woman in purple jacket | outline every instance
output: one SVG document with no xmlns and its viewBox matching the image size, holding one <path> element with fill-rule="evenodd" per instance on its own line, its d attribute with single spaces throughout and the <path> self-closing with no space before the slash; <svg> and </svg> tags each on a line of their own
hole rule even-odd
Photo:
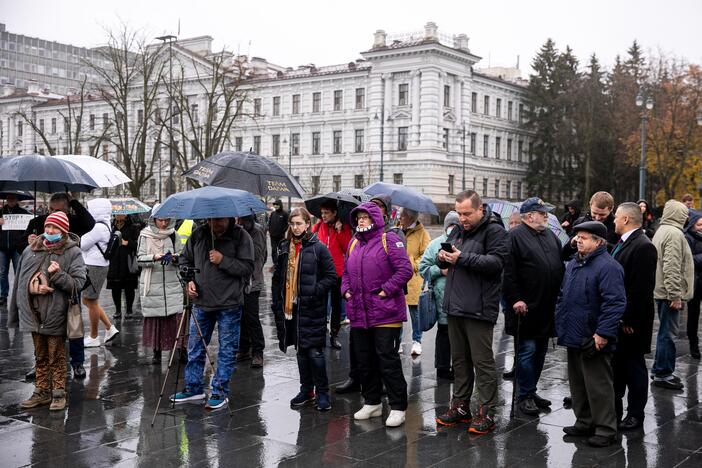
<svg viewBox="0 0 702 468">
<path fill-rule="evenodd" d="M 413 268 L 400 238 L 393 232 L 384 233 L 384 222 L 381 210 L 373 203 L 367 202 L 353 209 L 351 213 L 351 225 L 356 232 L 347 252 L 341 290 L 347 301 L 346 311 L 351 327 L 353 351 L 358 362 L 364 405 L 354 416 L 357 421 L 382 416 L 381 395 L 383 382 L 386 388 L 391 411 L 385 423 L 387 427 L 397 427 L 405 421 L 405 411 L 407 407 L 407 386 L 402 370 L 398 349 L 402 331 L 402 322 L 406 321 L 407 310 L 403 288 L 413 276 Z"/>
</svg>

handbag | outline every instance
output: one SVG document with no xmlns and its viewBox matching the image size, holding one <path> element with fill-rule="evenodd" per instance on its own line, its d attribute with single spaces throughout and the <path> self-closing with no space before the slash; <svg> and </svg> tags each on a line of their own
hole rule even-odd
<svg viewBox="0 0 702 468">
<path fill-rule="evenodd" d="M 423 332 L 428 331 L 433 328 L 437 321 L 438 317 L 433 284 L 428 278 L 424 278 L 422 290 L 419 297 L 418 308 L 420 327 Z"/>
<path fill-rule="evenodd" d="M 83 338 L 84 334 L 84 329 L 79 298 L 77 291 L 76 292 L 75 286 L 69 299 L 69 304 L 67 316 L 67 335 L 68 339 L 74 339 Z"/>
<path fill-rule="evenodd" d="M 133 254 L 129 254 L 127 258 L 127 262 L 128 270 L 130 274 L 138 274 L 140 270 L 139 265 L 137 260 L 137 256 Z"/>
</svg>

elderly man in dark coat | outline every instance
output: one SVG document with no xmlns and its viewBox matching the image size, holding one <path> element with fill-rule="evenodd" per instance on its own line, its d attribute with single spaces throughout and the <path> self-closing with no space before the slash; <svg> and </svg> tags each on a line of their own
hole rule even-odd
<svg viewBox="0 0 702 468">
<path fill-rule="evenodd" d="M 504 270 L 503 289 L 507 305 L 505 316 L 507 333 L 517 337 L 518 348 L 515 352 L 516 356 L 516 375 L 518 388 L 517 397 L 520 410 L 526 414 L 537 415 L 540 408 L 545 409 L 552 403 L 536 394 L 538 380 L 542 371 L 550 337 L 555 337 L 554 311 L 564 271 L 564 266 L 561 260 L 561 243 L 555 235 L 548 227 L 548 209 L 541 199 L 535 197 L 527 200 L 521 205 L 520 212 L 522 223 L 508 233 L 510 248 L 510 253 L 507 257 Z"/>
<path fill-rule="evenodd" d="M 644 355 L 651 352 L 651 345 L 654 315 L 654 306 L 653 291 L 655 287 L 655 274 L 658 253 L 642 228 L 642 214 L 638 204 L 628 202 L 620 205 L 615 214 L 615 228 L 621 239 L 611 254 L 624 270 L 627 305 L 621 321 L 617 348 L 613 356 L 612 363 L 614 377 L 615 407 L 620 430 L 631 430 L 642 426 L 648 393 L 647 370 Z M 623 412 L 622 400 L 628 387 L 628 396 L 627 417 L 622 420 Z"/>
<path fill-rule="evenodd" d="M 618 334 L 619 321 L 626 308 L 623 268 L 607 252 L 607 228 L 601 222 L 593 221 L 582 223 L 574 227 L 578 253 L 567 265 L 556 309 L 556 325 L 559 345 L 567 347 L 568 372 L 573 408 L 576 418 L 575 425 L 563 428 L 568 436 L 589 436 L 588 443 L 596 447 L 607 447 L 615 440 L 617 430 L 611 360 Z"/>
</svg>

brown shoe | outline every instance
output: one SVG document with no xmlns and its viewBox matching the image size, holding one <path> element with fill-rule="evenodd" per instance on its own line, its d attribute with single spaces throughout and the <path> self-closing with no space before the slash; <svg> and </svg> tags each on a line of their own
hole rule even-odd
<svg viewBox="0 0 702 468">
<path fill-rule="evenodd" d="M 51 393 L 44 391 L 36 390 L 29 399 L 21 402 L 20 405 L 23 408 L 28 409 L 51 404 L 52 400 Z"/>
<path fill-rule="evenodd" d="M 263 356 L 259 355 L 255 355 L 254 357 L 253 355 L 252 361 L 250 367 L 253 368 L 262 368 L 264 363 Z"/>
<path fill-rule="evenodd" d="M 67 403 L 65 394 L 62 396 L 54 396 L 52 399 L 51 404 L 49 410 L 52 411 L 60 411 L 65 409 Z"/>
</svg>

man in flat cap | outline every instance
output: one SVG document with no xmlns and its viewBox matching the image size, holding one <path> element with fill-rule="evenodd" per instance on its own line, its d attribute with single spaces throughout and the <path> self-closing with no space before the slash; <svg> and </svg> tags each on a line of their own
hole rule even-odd
<svg viewBox="0 0 702 468">
<path fill-rule="evenodd" d="M 563 428 L 564 432 L 570 436 L 588 437 L 588 443 L 595 447 L 608 447 L 616 438 L 617 428 L 611 361 L 617 338 L 619 322 L 626 308 L 625 286 L 623 268 L 607 251 L 607 229 L 604 224 L 596 221 L 582 222 L 574 227 L 577 254 L 567 265 L 556 308 L 556 327 L 559 345 L 567 347 L 568 372 L 573 408 L 576 418 L 575 425 Z"/>
</svg>

